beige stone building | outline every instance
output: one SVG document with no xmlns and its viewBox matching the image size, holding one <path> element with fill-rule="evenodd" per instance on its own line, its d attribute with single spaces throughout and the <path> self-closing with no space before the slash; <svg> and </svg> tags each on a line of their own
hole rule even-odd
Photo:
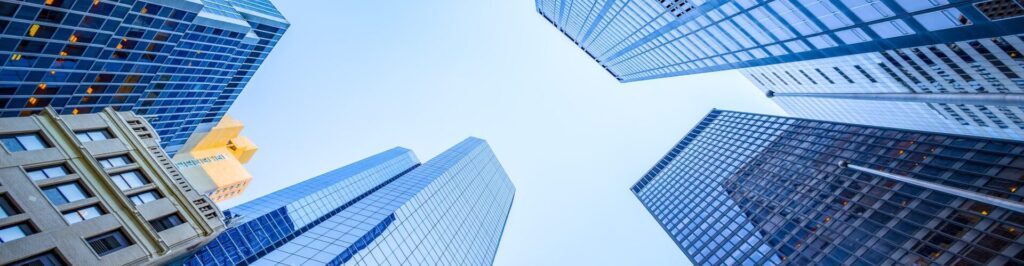
<svg viewBox="0 0 1024 266">
<path fill-rule="evenodd" d="M 225 115 L 215 126 L 207 130 L 197 130 L 173 158 L 176 165 L 197 191 L 208 196 L 216 202 L 221 202 L 239 196 L 249 184 L 252 179 L 251 174 L 242 166 L 250 160 L 257 150 L 257 146 L 241 134 L 244 124 L 230 116 Z"/>
<path fill-rule="evenodd" d="M 111 108 L 95 114 L 58 116 L 48 108 L 39 114 L 26 117 L 0 118 L 0 217 L 0 265 L 125 265 L 160 264 L 185 254 L 216 236 L 225 229 L 220 211 L 209 198 L 194 189 L 160 147 L 158 136 L 144 119 L 128 112 L 115 112 Z"/>
</svg>

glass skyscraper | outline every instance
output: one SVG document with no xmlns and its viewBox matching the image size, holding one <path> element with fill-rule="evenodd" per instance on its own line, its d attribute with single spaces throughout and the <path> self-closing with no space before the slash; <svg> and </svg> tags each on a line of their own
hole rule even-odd
<svg viewBox="0 0 1024 266">
<path fill-rule="evenodd" d="M 792 116 L 798 117 L 883 126 L 1017 140 L 1024 140 L 1024 55 L 1024 41 L 1019 34 L 1005 36 L 891 50 L 749 68 L 740 71 Z"/>
<path fill-rule="evenodd" d="M 23 116 L 38 112 L 45 106 L 52 106 L 61 114 L 94 113 L 109 105 L 119 111 L 133 111 L 147 118 L 160 135 L 163 146 L 172 156 L 199 124 L 215 124 L 229 107 L 289 25 L 268 0 L 145 1 L 141 0 L 114 1 L 100 0 L 42 0 L 22 1 L 0 0 L 0 117 Z"/>
<path fill-rule="evenodd" d="M 229 230 L 180 263 L 187 265 L 491 265 L 498 246 L 514 196 L 514 187 L 485 140 L 470 137 L 422 165 L 410 150 L 399 148 L 392 149 L 227 210 Z"/>
<path fill-rule="evenodd" d="M 935 0 L 640 0 L 595 0 L 589 1 L 537 0 L 538 11 L 619 80 L 625 82 L 731 69 L 738 69 L 786 111 L 796 117 L 1024 141 L 1024 40 L 1024 2 L 1017 0 L 985 0 L 963 1 Z"/>
<path fill-rule="evenodd" d="M 954 135 L 725 111 L 713 110 L 630 189 L 685 254 L 698 265 L 1024 265 L 1024 214 L 964 197 L 964 193 L 954 195 L 891 179 L 839 164 L 843 162 L 927 182 L 984 194 L 992 198 L 1020 202 L 1024 197 L 1020 188 L 1024 180 L 1024 143 Z"/>
<path fill-rule="evenodd" d="M 996 37 L 1024 33 L 1024 10 L 1017 0 L 985 0 L 963 1 L 935 0 L 577 0 L 536 0 L 537 11 L 572 40 L 619 80 L 626 82 L 730 69 L 735 69 L 919 46 Z"/>
</svg>

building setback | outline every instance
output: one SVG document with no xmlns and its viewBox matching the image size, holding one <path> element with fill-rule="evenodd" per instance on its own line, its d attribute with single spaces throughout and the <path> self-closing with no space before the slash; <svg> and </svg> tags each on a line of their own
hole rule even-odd
<svg viewBox="0 0 1024 266">
<path fill-rule="evenodd" d="M 148 120 L 157 131 L 167 152 L 173 155 L 200 124 L 217 122 L 230 106 L 289 25 L 268 0 L 130 1 L 47 0 L 23 1 L 1 0 L 0 5 L 0 98 L 0 117 L 28 116 L 50 105 L 60 114 L 81 114 L 97 112 L 108 106 L 120 111 L 134 111 Z"/>
<path fill-rule="evenodd" d="M 1020 238 L 1024 225 L 1024 213 L 1000 207 L 995 201 L 1007 200 L 1019 207 L 1024 194 L 1020 189 L 1024 176 L 1024 143 L 927 132 L 714 110 L 697 125 L 675 147 L 632 187 L 632 191 L 685 254 L 697 265 L 892 265 L 1014 265 L 1024 263 L 1024 241 Z M 949 193 L 903 182 L 866 171 L 875 171 L 907 177 L 946 189 L 951 188 L 970 192 Z M 980 193 L 985 200 L 968 199 L 971 192 Z"/>
<path fill-rule="evenodd" d="M 223 216 L 213 202 L 193 189 L 159 146 L 155 132 L 142 118 L 129 112 L 116 112 L 109 108 L 100 113 L 58 116 L 52 108 L 46 108 L 39 114 L 26 117 L 0 118 L 0 142 L 3 147 L 0 154 L 0 265 L 138 265 L 166 263 L 175 258 L 186 255 L 224 230 Z"/>
<path fill-rule="evenodd" d="M 426 265 L 490 265 L 493 261 L 514 196 L 514 187 L 488 145 L 481 139 L 469 138 L 421 165 L 412 152 L 403 148 L 395 148 L 256 199 L 225 211 L 229 219 L 229 229 L 215 240 L 181 262 L 185 265 Z"/>
</svg>

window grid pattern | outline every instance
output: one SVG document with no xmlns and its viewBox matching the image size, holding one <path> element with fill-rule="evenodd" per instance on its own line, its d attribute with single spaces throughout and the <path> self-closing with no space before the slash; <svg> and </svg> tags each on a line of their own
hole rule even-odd
<svg viewBox="0 0 1024 266">
<path fill-rule="evenodd" d="M 997 36 L 1024 31 L 1020 26 L 1021 16 L 998 19 L 987 17 L 971 3 L 981 1 L 913 0 L 756 0 L 632 1 L 602 0 L 581 1 L 559 0 L 537 0 L 536 5 L 539 13 L 583 49 L 620 81 L 633 81 L 774 64 L 890 49 Z M 677 2 L 684 2 L 682 14 Z"/>
<path fill-rule="evenodd" d="M 162 2 L 158 4 L 140 1 L 62 1 L 30 2 L 3 0 L 0 4 L 0 117 L 25 116 L 41 111 L 45 106 L 52 106 L 61 114 L 95 113 L 106 107 L 113 107 L 119 111 L 137 111 L 152 122 L 169 154 L 173 155 L 200 123 L 213 123 L 220 119 L 288 26 L 287 22 L 267 0 L 205 0 L 203 4 Z"/>
<path fill-rule="evenodd" d="M 1024 55 L 1024 41 L 1019 34 L 1000 37 L 972 40 L 948 44 L 925 46 L 764 66 L 740 70 L 763 92 L 772 91 L 779 93 L 971 93 L 1024 93 Z M 813 97 L 778 97 L 773 99 L 790 114 L 799 117 L 853 123 L 1016 140 L 1024 140 L 1024 106 L 989 106 L 936 103 L 881 102 Z M 850 84 L 827 82 L 828 78 L 837 79 L 839 73 L 832 69 L 838 69 L 852 76 L 854 82 Z M 776 78 L 772 73 L 792 73 L 797 72 L 820 72 L 821 76 L 813 75 Z M 872 82 L 869 77 L 874 77 L 878 82 Z"/>
<path fill-rule="evenodd" d="M 837 162 L 845 160 L 862 166 L 1018 201 L 1024 200 L 1024 195 L 1018 191 L 1024 180 L 1024 143 L 978 139 L 967 137 L 722 111 L 715 110 L 710 114 L 646 176 L 631 189 L 685 253 L 697 264 L 708 265 L 843 265 L 918 264 L 1000 265 L 1024 263 L 1024 249 L 1020 237 L 1024 215 L 962 198 L 888 180 L 839 167 Z"/>
<path fill-rule="evenodd" d="M 418 165 L 411 151 L 399 148 L 378 155 L 271 194 L 227 211 L 239 222 L 216 240 L 185 261 L 186 265 L 255 265 L 289 264 L 340 265 L 344 264 L 379 265 L 382 259 L 403 260 L 442 261 L 472 265 L 491 263 L 511 202 L 514 189 L 484 140 L 470 139 L 459 144 L 423 165 Z M 290 208 L 292 202 L 307 200 L 308 211 Z M 331 191 L 330 185 L 353 192 L 352 196 L 341 197 L 348 192 Z M 456 226 L 462 223 L 471 224 L 483 223 L 476 227 Z M 308 195 L 321 195 L 338 199 L 319 199 Z M 444 220 L 454 224 L 442 226 Z M 406 255 L 402 250 L 416 253 Z"/>
<path fill-rule="evenodd" d="M 229 224 L 233 226 L 184 262 L 188 265 L 245 265 L 253 263 L 331 217 L 341 209 L 345 209 L 355 200 L 407 170 L 416 166 L 418 161 L 410 150 L 396 148 L 302 182 L 245 203 L 225 211 L 225 216 L 229 218 Z"/>
</svg>

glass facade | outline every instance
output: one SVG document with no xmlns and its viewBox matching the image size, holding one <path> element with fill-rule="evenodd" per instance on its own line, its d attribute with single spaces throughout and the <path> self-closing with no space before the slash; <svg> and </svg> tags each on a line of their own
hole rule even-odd
<svg viewBox="0 0 1024 266">
<path fill-rule="evenodd" d="M 964 1 L 930 0 L 663 0 L 536 0 L 537 11 L 619 80 L 624 82 L 791 62 L 976 39 L 997 37 L 1024 32 L 1024 10 L 1017 0 L 984 0 Z"/>
<path fill-rule="evenodd" d="M 1024 265 L 1023 214 L 960 197 L 891 180 L 839 166 L 842 161 L 869 168 L 1016 201 L 1024 200 L 1024 192 L 1018 191 L 1024 179 L 1024 143 L 963 136 L 714 110 L 630 189 L 685 254 L 698 265 Z"/>
<path fill-rule="evenodd" d="M 1 0 L 0 8 L 0 117 L 25 116 L 38 112 L 45 106 L 52 106 L 61 114 L 81 114 L 98 112 L 109 105 L 119 111 L 134 111 L 147 118 L 160 135 L 163 146 L 172 156 L 198 125 L 205 123 L 215 123 L 225 112 L 276 43 L 289 24 L 269 2 L 246 0 L 160 1 L 135 1 L 38 0 L 22 1 Z"/>
<path fill-rule="evenodd" d="M 933 95 L 938 94 L 956 95 L 961 98 L 989 95 L 1024 95 L 1024 42 L 1021 35 L 1009 35 L 1000 37 L 970 40 L 947 44 L 931 45 L 749 68 L 740 71 L 765 93 L 771 92 L 776 96 L 772 99 L 791 115 L 806 118 L 902 128 L 1016 140 L 1024 140 L 1024 101 L 1000 104 L 965 104 L 938 100 L 910 101 L 884 101 L 877 98 L 897 94 Z M 837 98 L 833 95 L 855 93 L 866 96 L 860 99 Z M 804 93 L 799 96 L 783 96 L 791 93 Z"/>
<path fill-rule="evenodd" d="M 470 138 L 421 165 L 411 151 L 401 148 L 393 149 L 278 191 L 225 211 L 230 229 L 181 263 L 185 265 L 356 265 L 483 265 L 491 263 L 497 249 L 514 195 L 514 187 L 485 140 Z"/>
</svg>

